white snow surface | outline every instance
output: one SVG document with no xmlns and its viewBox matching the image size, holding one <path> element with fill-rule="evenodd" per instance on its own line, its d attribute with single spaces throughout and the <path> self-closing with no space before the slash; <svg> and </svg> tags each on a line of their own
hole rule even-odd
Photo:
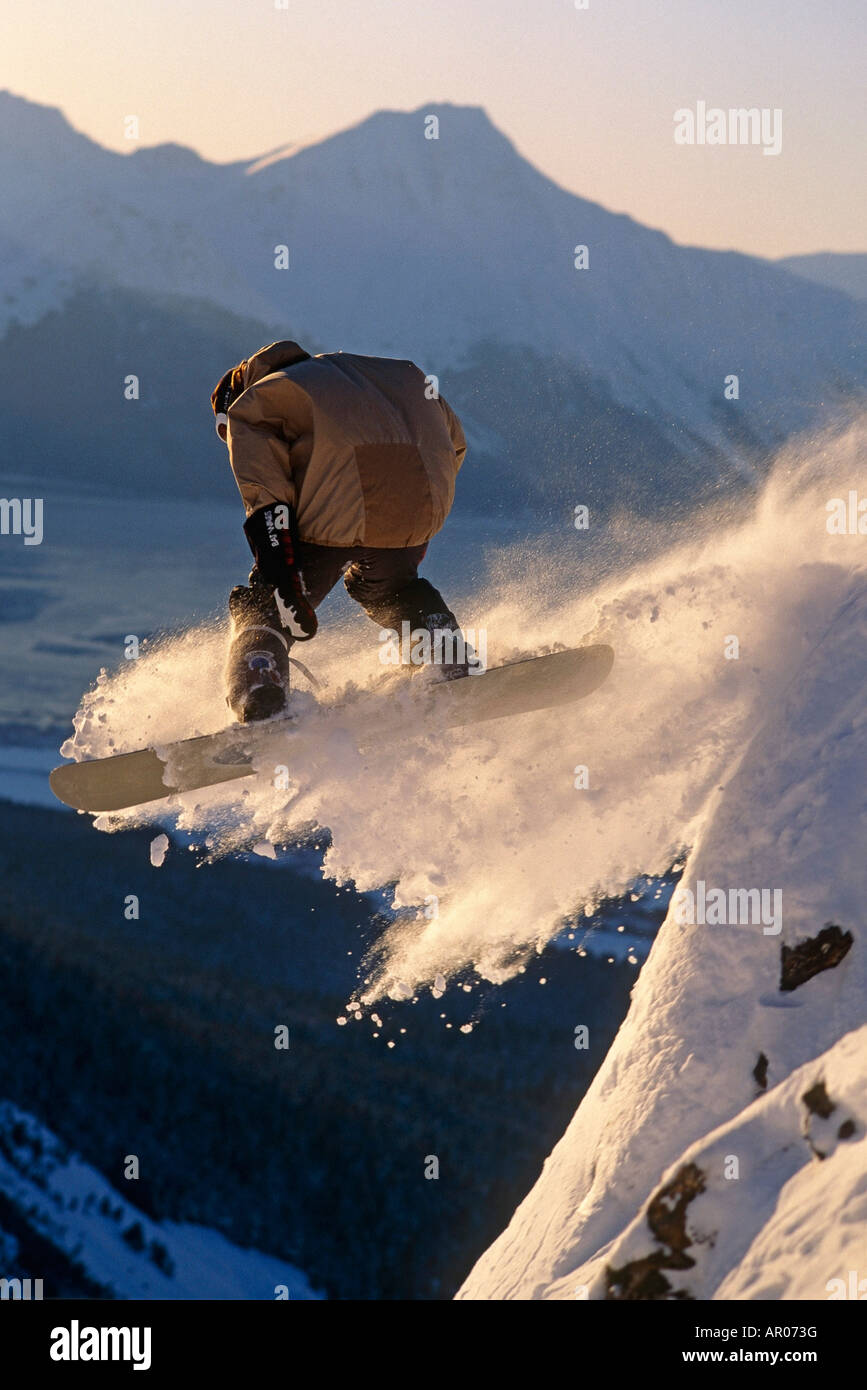
<svg viewBox="0 0 867 1390">
<path fill-rule="evenodd" d="M 867 1025 L 846 1035 L 828 1051 L 799 1068 L 761 1098 L 681 1152 L 660 1176 L 653 1193 L 669 1187 L 688 1164 L 701 1171 L 703 1190 L 688 1206 L 689 1268 L 662 1270 L 670 1286 L 667 1297 L 734 1300 L 810 1300 L 849 1297 L 852 1271 L 867 1297 Z M 536 1293 L 545 1299 L 605 1298 L 610 1271 L 619 1271 L 663 1248 L 648 1224 L 648 1202 L 643 1202 L 625 1228 L 600 1251 L 573 1267 L 564 1249 L 562 1268 L 569 1268 Z M 802 1099 L 820 1081 L 835 1108 L 826 1121 L 811 1114 Z M 489 1292 L 475 1282 L 479 1266 L 459 1296 L 466 1298 L 529 1297 L 528 1292 Z M 856 1126 L 852 1139 L 838 1139 L 838 1130 L 849 1122 Z"/>
<path fill-rule="evenodd" d="M 77 275 L 70 267 L 49 257 L 43 257 L 29 248 L 30 244 L 24 245 L 0 232 L 0 263 L 2 267 L 2 293 L 0 297 L 0 338 L 12 325 L 29 326 L 38 322 L 53 310 L 60 308 L 76 287 Z"/>
<path fill-rule="evenodd" d="M 735 718 L 747 661 L 776 673 L 770 684 L 759 672 L 756 695 L 734 741 L 720 727 L 720 762 L 697 814 L 681 886 L 782 890 L 782 930 L 774 936 L 762 924 L 690 925 L 678 920 L 675 898 L 635 988 L 628 1016 L 578 1111 L 509 1225 L 472 1271 L 458 1297 L 480 1299 L 574 1298 L 585 1287 L 591 1297 L 606 1297 L 607 1273 L 662 1249 L 648 1222 L 648 1202 L 689 1163 L 701 1169 L 707 1189 L 687 1207 L 691 1268 L 664 1271 L 670 1287 L 696 1298 L 829 1298 L 829 1280 L 867 1277 L 867 1084 L 867 921 L 867 816 L 867 583 L 863 537 L 838 537 L 837 559 L 800 520 L 794 563 L 794 514 L 765 501 L 764 556 L 750 583 L 751 611 L 738 587 L 748 578 L 743 564 L 730 573 L 730 600 L 721 602 L 725 630 L 745 636 L 740 667 L 728 685 Z M 853 935 L 844 959 L 788 993 L 780 991 L 781 949 L 815 937 L 829 923 Z M 802 1097 L 821 1080 L 835 1108 L 827 1123 L 811 1115 Z M 680 668 L 687 708 L 695 707 L 694 672 Z M 761 1053 L 767 1060 L 767 1092 L 762 1095 L 754 1071 Z M 739 1159 L 739 1178 L 723 1175 L 729 1154 Z M 761 645 L 752 638 L 756 614 L 763 614 Z M 850 1139 L 834 1137 L 847 1120 L 853 1127 Z M 778 565 L 787 552 L 785 587 Z M 677 669 L 682 653 L 668 652 Z M 681 702 L 671 715 L 681 724 Z"/>
<path fill-rule="evenodd" d="M 186 1223 L 156 1222 L 134 1206 L 135 1179 L 125 1183 L 130 1195 L 124 1197 L 99 1173 L 70 1150 L 36 1118 L 7 1101 L 0 1101 L 0 1191 L 26 1218 L 26 1223 L 83 1269 L 92 1281 L 119 1299 L 275 1300 L 278 1286 L 285 1286 L 279 1297 L 304 1300 L 323 1298 L 300 1271 L 274 1256 L 236 1246 L 215 1230 Z M 4 1277 L 20 1277 L 15 1271 L 15 1240 L 7 1235 Z M 0 1254 L 4 1249 L 4 1235 L 0 1230 Z"/>
</svg>

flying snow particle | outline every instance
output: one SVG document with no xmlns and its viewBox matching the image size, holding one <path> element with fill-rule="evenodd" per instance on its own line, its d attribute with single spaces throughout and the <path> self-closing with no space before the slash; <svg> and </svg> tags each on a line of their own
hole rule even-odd
<svg viewBox="0 0 867 1390">
<path fill-rule="evenodd" d="M 150 862 L 153 867 L 161 867 L 165 859 L 169 846 L 169 840 L 167 835 L 163 833 L 155 837 L 150 844 Z"/>
</svg>

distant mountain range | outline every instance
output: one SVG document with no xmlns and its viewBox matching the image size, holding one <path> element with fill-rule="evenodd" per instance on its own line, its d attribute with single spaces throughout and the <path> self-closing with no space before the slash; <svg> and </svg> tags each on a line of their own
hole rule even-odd
<svg viewBox="0 0 867 1390">
<path fill-rule="evenodd" d="M 816 253 L 806 255 L 794 256 L 780 259 L 777 264 L 806 279 L 841 291 L 858 300 L 867 300 L 867 253 Z"/>
<path fill-rule="evenodd" d="M 0 390 L 8 471 L 132 494 L 169 487 L 199 498 L 232 491 L 210 420 L 208 393 L 224 368 L 274 336 L 294 336 L 312 351 L 339 350 L 410 357 L 439 377 L 441 388 L 465 418 L 472 451 L 458 501 L 472 511 L 530 510 L 567 521 L 573 503 L 670 511 L 757 475 L 768 448 L 862 395 L 867 381 L 867 309 L 847 295 L 755 257 L 677 246 L 666 236 L 565 191 L 536 170 L 478 108 L 430 104 L 410 113 L 380 112 L 330 139 L 247 162 L 216 165 L 175 144 L 137 150 L 128 157 L 106 150 L 71 127 L 61 112 L 0 92 L 0 333 Z M 124 400 L 124 377 L 140 377 L 140 400 Z M 725 399 L 725 378 L 739 378 L 739 400 Z M 288 269 L 274 268 L 278 247 L 287 247 Z M 429 115 L 438 116 L 438 139 L 426 139 Z M 586 247 L 587 269 L 575 268 L 578 247 Z"/>
</svg>

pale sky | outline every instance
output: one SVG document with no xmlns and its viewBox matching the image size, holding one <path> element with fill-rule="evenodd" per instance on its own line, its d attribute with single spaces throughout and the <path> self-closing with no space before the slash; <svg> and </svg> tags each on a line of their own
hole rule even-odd
<svg viewBox="0 0 867 1390">
<path fill-rule="evenodd" d="M 591 0 L 584 11 L 572 0 L 143 0 L 24 0 L 5 9 L 0 57 L 0 87 L 61 109 L 74 126 L 106 146 L 128 152 L 123 117 L 139 116 L 142 145 L 174 140 L 220 162 L 252 157 L 276 146 L 330 134 L 383 107 L 409 110 L 441 100 L 481 106 L 527 158 L 568 189 L 669 233 L 677 241 L 775 256 L 816 250 L 866 250 L 864 69 L 867 46 L 867 0 Z M 720 107 L 780 108 L 783 150 L 766 157 L 760 147 L 677 146 L 673 140 L 674 111 L 701 102 Z"/>
</svg>

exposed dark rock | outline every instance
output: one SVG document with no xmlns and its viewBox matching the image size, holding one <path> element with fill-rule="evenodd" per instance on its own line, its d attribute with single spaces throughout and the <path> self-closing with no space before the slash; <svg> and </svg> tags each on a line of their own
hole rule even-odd
<svg viewBox="0 0 867 1390">
<path fill-rule="evenodd" d="M 768 1059 L 764 1052 L 760 1052 L 753 1070 L 753 1076 L 761 1091 L 767 1090 L 767 1083 Z"/>
<path fill-rule="evenodd" d="M 663 1248 L 617 1269 L 606 1267 L 606 1298 L 610 1300 L 685 1300 L 691 1297 L 686 1291 L 673 1289 L 663 1270 L 680 1270 L 692 1268 L 695 1262 L 686 1252 L 692 1243 L 685 1227 L 688 1206 L 705 1188 L 704 1173 L 694 1164 L 686 1164 L 679 1170 L 674 1179 L 651 1198 L 647 1210 L 647 1222 L 654 1237 Z"/>
<path fill-rule="evenodd" d="M 817 936 L 806 940 L 793 947 L 783 944 L 781 948 L 781 976 L 779 989 L 783 992 L 791 992 L 821 972 L 838 965 L 849 951 L 853 943 L 853 934 L 832 923 L 828 923 Z"/>
<path fill-rule="evenodd" d="M 137 1221 L 123 1232 L 123 1239 L 131 1248 L 137 1252 L 143 1251 L 145 1247 L 144 1233 L 140 1222 Z"/>
<path fill-rule="evenodd" d="M 828 1119 L 836 1107 L 828 1095 L 823 1081 L 820 1080 L 813 1085 L 801 1098 L 810 1113 L 817 1115 L 823 1119 Z"/>
<path fill-rule="evenodd" d="M 687 1164 L 682 1167 L 669 1185 L 658 1192 L 651 1200 L 648 1207 L 648 1222 L 657 1240 L 670 1246 L 672 1250 L 681 1252 L 691 1245 L 685 1226 L 687 1206 L 705 1189 L 704 1174 L 695 1164 Z"/>
<path fill-rule="evenodd" d="M 835 1137 L 829 1126 L 822 1128 L 838 1108 L 837 1104 L 829 1097 L 823 1080 L 819 1080 L 805 1092 L 801 1098 L 808 1112 L 803 1131 L 805 1137 L 814 1155 L 821 1160 L 825 1160 L 834 1150 L 834 1139 L 847 1140 L 857 1132 L 857 1124 L 852 1117 L 844 1119 L 838 1124 Z M 819 1136 L 812 1133 L 811 1115 L 817 1117 Z M 816 1142 L 818 1137 L 822 1145 Z"/>
<path fill-rule="evenodd" d="M 169 1277 L 173 1276 L 175 1269 L 174 1261 L 171 1258 L 167 1249 L 161 1241 L 151 1240 L 149 1248 L 149 1256 L 153 1263 L 164 1273 Z"/>
</svg>

